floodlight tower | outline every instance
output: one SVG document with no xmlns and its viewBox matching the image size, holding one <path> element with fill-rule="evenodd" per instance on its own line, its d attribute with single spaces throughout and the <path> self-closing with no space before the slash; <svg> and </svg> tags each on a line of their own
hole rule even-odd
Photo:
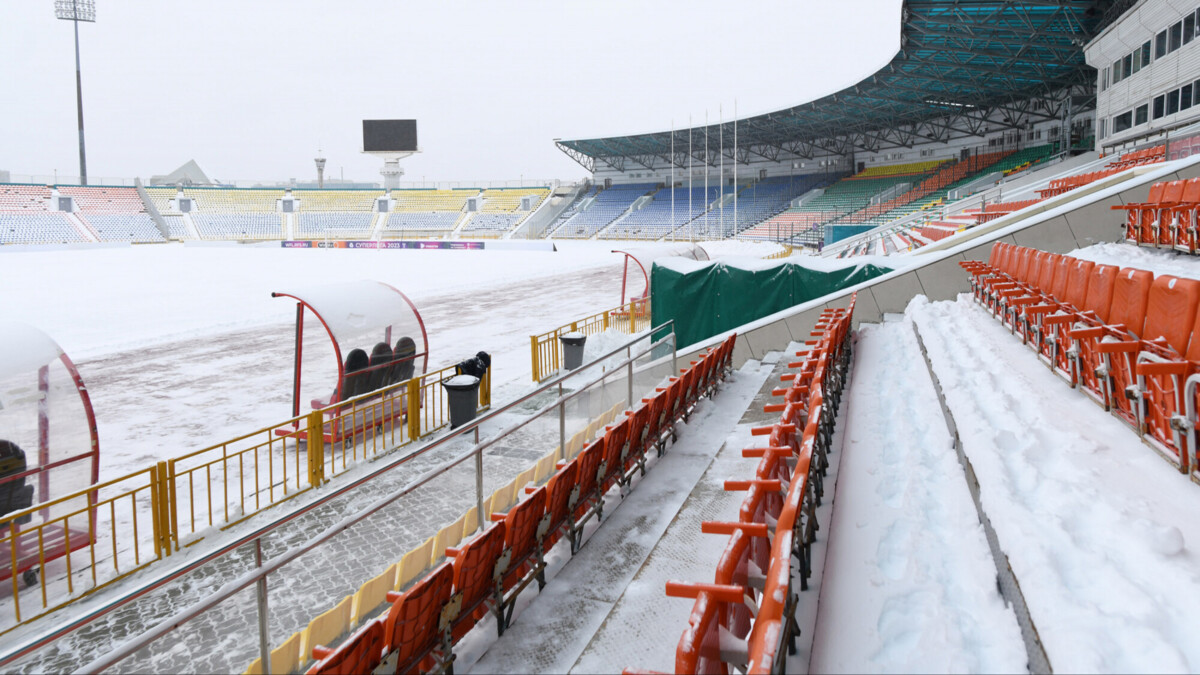
<svg viewBox="0 0 1200 675">
<path fill-rule="evenodd" d="M 57 19 L 73 21 L 74 27 L 78 125 L 80 164 L 80 177 L 81 185 L 87 185 L 86 157 L 85 150 L 80 58 L 78 22 L 82 21 L 95 23 L 95 0 L 55 0 L 55 11 Z"/>
</svg>

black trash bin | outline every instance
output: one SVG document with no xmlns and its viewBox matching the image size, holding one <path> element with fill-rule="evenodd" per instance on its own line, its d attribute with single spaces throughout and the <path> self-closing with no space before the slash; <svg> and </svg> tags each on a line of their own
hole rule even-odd
<svg viewBox="0 0 1200 675">
<path fill-rule="evenodd" d="M 579 332 L 573 332 L 560 335 L 559 338 L 561 342 L 564 359 L 564 366 L 566 370 L 573 370 L 578 368 L 583 364 L 584 348 L 587 336 L 583 333 Z"/>
<path fill-rule="evenodd" d="M 451 425 L 451 429 L 467 424 L 475 418 L 478 402 L 478 391 L 481 379 L 475 375 L 461 374 L 442 381 L 442 385 L 446 390 Z"/>
</svg>

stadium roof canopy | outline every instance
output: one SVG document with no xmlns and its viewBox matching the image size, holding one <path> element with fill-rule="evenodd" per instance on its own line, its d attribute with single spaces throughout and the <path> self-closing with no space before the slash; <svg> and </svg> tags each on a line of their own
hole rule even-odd
<svg viewBox="0 0 1200 675">
<path fill-rule="evenodd" d="M 783 110 L 738 120 L 738 144 L 734 151 L 733 121 L 707 127 L 710 148 L 723 143 L 726 158 L 743 163 L 848 154 L 856 150 L 875 152 L 984 134 L 1007 129 L 1024 129 L 1033 123 L 1059 119 L 1095 107 L 1095 71 L 1084 63 L 1082 46 L 1132 4 L 1132 0 L 906 0 L 902 9 L 900 50 L 889 64 L 860 82 L 831 95 Z M 558 147 L 589 170 L 608 167 L 619 171 L 688 166 L 688 128 L 674 130 L 674 155 L 669 131 L 637 135 L 579 140 L 555 140 Z M 708 162 L 714 165 L 720 158 L 710 150 Z M 704 135 L 704 126 L 690 129 L 693 134 Z M 702 150 L 692 160 L 704 164 Z"/>
</svg>

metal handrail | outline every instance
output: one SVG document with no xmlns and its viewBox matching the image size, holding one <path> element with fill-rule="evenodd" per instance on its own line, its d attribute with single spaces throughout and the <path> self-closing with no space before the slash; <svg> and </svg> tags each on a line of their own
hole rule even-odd
<svg viewBox="0 0 1200 675">
<path fill-rule="evenodd" d="M 544 413 L 557 407 L 562 411 L 566 402 L 584 393 L 587 389 L 612 375 L 606 372 L 577 390 L 565 393 L 537 413 L 481 442 L 478 438 L 479 424 L 503 410 L 529 398 L 530 394 L 483 418 L 439 442 L 444 442 L 472 430 L 476 432 L 476 443 L 471 449 L 443 465 L 428 472 L 406 486 L 378 500 L 369 506 L 329 527 L 306 542 L 265 563 L 261 559 L 261 532 L 252 538 L 256 548 L 257 568 L 226 584 L 206 598 L 160 622 L 153 627 L 94 660 L 78 672 L 95 673 L 104 671 L 190 620 L 254 584 L 259 586 L 258 611 L 263 672 L 270 672 L 267 627 L 266 576 L 321 545 L 351 526 L 365 519 L 472 457 L 476 457 L 477 487 L 482 486 L 482 451 L 529 423 Z M 627 366 L 632 376 L 632 366 L 635 361 L 669 340 L 675 345 L 675 333 L 671 332 L 639 353 L 632 353 L 616 366 Z M 479 496 L 478 526 L 481 531 L 484 526 L 482 500 Z M 627 349 L 632 343 L 588 364 L 593 366 L 623 349 Z M 561 379 L 538 390 L 561 384 Z M 656 328 L 661 330 L 668 322 Z"/>
<path fill-rule="evenodd" d="M 132 590 L 108 603 L 80 616 L 34 640 L 0 655 L 0 666 L 4 666 L 61 637 L 92 623 L 115 610 L 249 543 L 255 543 L 258 549 L 261 537 L 288 523 L 373 480 L 400 465 L 425 453 L 459 438 L 462 433 L 478 430 L 479 426 L 553 387 L 560 386 L 566 380 L 596 365 L 669 326 L 673 329 L 668 335 L 674 341 L 673 320 L 669 320 L 645 333 L 635 337 L 593 361 L 548 381 L 514 400 L 456 429 L 456 433 L 448 435 L 401 457 L 390 460 L 366 474 L 299 508 L 248 533 L 137 589 Z M 673 345 L 673 360 L 677 345 Z"/>
</svg>

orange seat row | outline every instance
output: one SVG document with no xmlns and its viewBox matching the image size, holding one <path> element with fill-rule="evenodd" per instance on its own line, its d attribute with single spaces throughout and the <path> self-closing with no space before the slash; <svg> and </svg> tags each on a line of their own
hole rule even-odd
<svg viewBox="0 0 1200 675">
<path fill-rule="evenodd" d="M 754 429 L 751 433 L 768 437 L 768 446 L 743 449 L 743 457 L 760 458 L 753 478 L 726 481 L 725 490 L 746 492 L 736 522 L 703 521 L 702 533 L 727 536 L 711 583 L 667 582 L 666 595 L 695 601 L 676 650 L 675 673 L 783 673 L 786 653 L 793 653 L 799 629 L 794 618 L 799 598 L 792 585 L 792 559 L 798 560 L 799 590 L 806 590 L 811 571 L 811 551 L 816 532 L 815 508 L 821 503 L 836 413 L 842 393 L 850 355 L 850 331 L 854 305 L 853 297 L 848 308 L 824 312 L 800 361 L 788 364 L 794 372 L 783 376 L 789 386 L 772 391 L 784 402 L 765 406 L 764 411 L 781 413 L 778 423 Z M 643 672 L 626 668 L 625 673 Z"/>
<path fill-rule="evenodd" d="M 1191 475 L 1197 467 L 1196 441 L 1200 382 L 1200 281 L 1151 272 L 1130 267 L 1123 268 L 1003 243 L 994 244 L 989 261 L 959 263 L 971 273 L 974 298 L 1027 343 L 1052 370 L 1133 428 L 1151 446 Z"/>
<path fill-rule="evenodd" d="M 1125 210 L 1127 214 L 1125 229 L 1125 238 L 1127 242 L 1140 245 L 1174 249 L 1195 255 L 1200 247 L 1200 177 L 1188 180 L 1165 181 L 1152 184 L 1146 202 L 1112 206 L 1113 210 Z"/>
<path fill-rule="evenodd" d="M 445 549 L 448 561 L 436 567 L 402 593 L 392 592 L 386 596 L 391 605 L 386 615 L 364 624 L 335 649 L 315 646 L 311 655 L 319 661 L 308 670 L 308 674 L 369 673 L 383 666 L 388 673 L 452 671 L 454 645 L 490 612 L 496 616 L 499 635 L 510 625 L 517 596 L 535 580 L 540 590 L 545 584 L 545 553 L 566 536 L 574 554 L 582 544 L 583 525 L 592 518 L 602 518 L 603 498 L 613 486 L 628 487 L 637 472 L 644 474 L 648 452 L 662 453 L 668 438 L 673 438 L 676 423 L 685 420 L 701 398 L 712 395 L 731 368 L 735 336 L 731 336 L 720 345 L 708 351 L 633 409 L 569 461 L 561 462 L 545 485 L 525 487 L 526 496 L 506 513 L 491 513 L 492 525 L 458 547 Z"/>
</svg>

